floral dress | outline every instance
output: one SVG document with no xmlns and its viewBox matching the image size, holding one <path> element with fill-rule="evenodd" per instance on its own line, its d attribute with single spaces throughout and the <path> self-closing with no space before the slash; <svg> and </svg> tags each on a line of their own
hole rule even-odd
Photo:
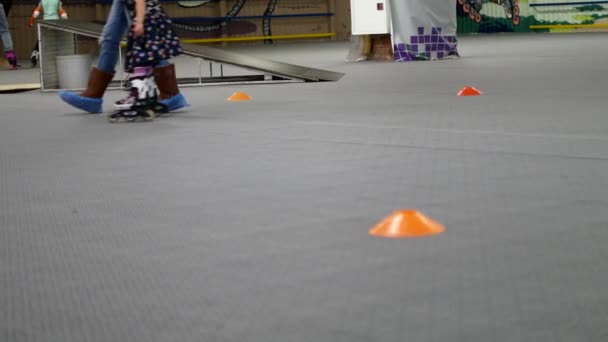
<svg viewBox="0 0 608 342">
<path fill-rule="evenodd" d="M 134 67 L 153 66 L 158 64 L 159 62 L 181 54 L 182 50 L 179 40 L 173 29 L 171 20 L 164 12 L 158 0 L 145 0 L 146 4 L 146 11 L 144 21 L 144 35 L 137 37 L 135 36 L 132 25 L 128 33 L 125 72 L 132 72 Z M 130 18 L 134 23 L 135 15 L 135 0 L 118 0 L 125 2 Z"/>
</svg>

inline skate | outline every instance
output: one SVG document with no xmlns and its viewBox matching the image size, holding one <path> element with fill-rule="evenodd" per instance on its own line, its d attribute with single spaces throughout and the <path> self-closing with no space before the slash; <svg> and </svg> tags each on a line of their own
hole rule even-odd
<svg viewBox="0 0 608 342">
<path fill-rule="evenodd" d="M 480 13 L 483 6 L 482 1 L 483 0 L 458 0 L 459 4 L 461 5 L 464 12 L 468 14 L 468 15 L 471 20 L 475 20 L 478 23 L 480 23 L 482 18 L 481 13 Z"/>
<path fill-rule="evenodd" d="M 520 11 L 518 3 L 518 0 L 498 0 L 498 4 L 503 6 L 505 13 L 506 17 L 512 21 L 514 25 L 518 25 L 520 21 Z"/>
<path fill-rule="evenodd" d="M 157 114 L 164 113 L 169 111 L 167 106 L 158 102 L 158 90 L 153 77 L 152 73 L 148 73 L 142 76 L 131 76 L 129 80 L 130 84 L 130 90 L 129 95 L 125 98 L 116 102 L 114 106 L 115 111 L 108 115 L 109 122 L 113 123 L 122 120 L 129 122 L 133 122 L 140 118 L 146 121 L 153 121 Z"/>
</svg>

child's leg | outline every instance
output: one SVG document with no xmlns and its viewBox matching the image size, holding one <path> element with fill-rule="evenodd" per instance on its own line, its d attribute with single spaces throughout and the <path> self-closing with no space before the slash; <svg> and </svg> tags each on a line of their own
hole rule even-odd
<svg viewBox="0 0 608 342">
<path fill-rule="evenodd" d="M 127 97 L 115 103 L 115 109 L 120 110 L 127 110 L 147 106 L 157 101 L 158 93 L 156 85 L 154 81 L 153 72 L 153 66 L 138 66 L 133 69 L 129 76 L 130 87 L 130 91 Z"/>
<path fill-rule="evenodd" d="M 115 103 L 115 107 L 116 111 L 108 116 L 109 122 L 116 122 L 122 118 L 128 121 L 133 121 L 139 117 L 149 120 L 153 120 L 157 111 L 156 106 L 158 105 L 157 98 L 158 92 L 154 80 L 152 66 L 140 66 L 134 68 L 129 77 L 130 87 L 130 91 L 127 97 Z"/>
<path fill-rule="evenodd" d="M 33 48 L 30 60 L 33 66 L 36 66 L 38 62 L 39 56 L 39 42 L 37 41 L 34 48 Z"/>
</svg>

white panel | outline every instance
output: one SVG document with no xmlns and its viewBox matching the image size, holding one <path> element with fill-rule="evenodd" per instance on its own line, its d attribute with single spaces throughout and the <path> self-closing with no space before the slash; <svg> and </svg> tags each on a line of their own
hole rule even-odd
<svg viewBox="0 0 608 342">
<path fill-rule="evenodd" d="M 351 0 L 351 9 L 352 35 L 375 34 L 386 34 L 390 32 L 390 21 L 388 0 Z"/>
</svg>

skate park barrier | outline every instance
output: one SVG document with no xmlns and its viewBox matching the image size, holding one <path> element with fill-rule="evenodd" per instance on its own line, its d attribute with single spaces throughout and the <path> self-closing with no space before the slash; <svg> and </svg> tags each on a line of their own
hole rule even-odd
<svg viewBox="0 0 608 342">
<path fill-rule="evenodd" d="M 86 88 L 89 74 L 92 63 L 92 57 L 88 54 L 79 54 L 75 55 L 56 56 L 56 61 L 58 73 L 58 79 L 59 87 L 63 89 L 79 89 Z"/>
<path fill-rule="evenodd" d="M 336 72 L 285 63 L 232 52 L 210 46 L 182 43 L 183 54 L 194 58 L 198 60 L 197 74 L 186 77 L 180 77 L 178 72 L 178 83 L 181 87 L 188 86 L 199 86 L 233 84 L 279 83 L 339 81 L 345 74 Z M 53 91 L 60 90 L 59 79 L 59 72 L 55 60 L 60 56 L 78 54 L 79 48 L 79 36 L 99 39 L 103 29 L 103 25 L 97 23 L 71 20 L 60 21 L 39 21 L 37 25 L 40 48 L 39 66 L 40 70 L 40 82 L 42 91 Z M 117 67 L 117 74 L 109 89 L 124 88 L 127 76 L 121 67 Z M 121 50 L 119 56 L 121 64 L 124 57 Z"/>
</svg>

